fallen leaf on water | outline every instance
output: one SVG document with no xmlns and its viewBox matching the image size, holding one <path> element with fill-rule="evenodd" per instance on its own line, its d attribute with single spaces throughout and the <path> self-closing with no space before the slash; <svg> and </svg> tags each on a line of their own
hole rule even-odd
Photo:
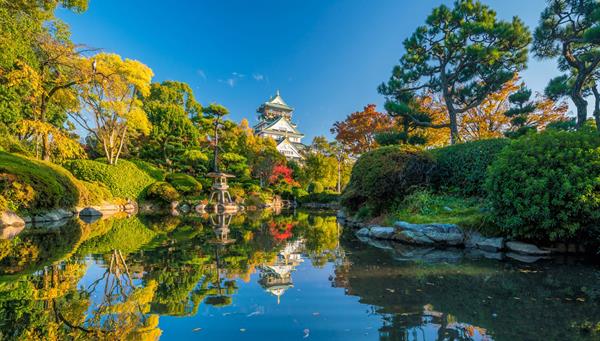
<svg viewBox="0 0 600 341">
<path fill-rule="evenodd" d="M 314 316 L 318 316 L 321 314 L 318 312 L 313 312 L 312 315 Z"/>
<path fill-rule="evenodd" d="M 393 293 L 393 292 L 397 291 L 396 290 L 388 288 L 385 288 L 385 290 L 386 290 Z"/>
<path fill-rule="evenodd" d="M 192 329 L 193 332 L 197 332 L 202 330 L 203 329 L 199 327 L 197 328 Z"/>
<path fill-rule="evenodd" d="M 585 302 L 585 299 L 583 298 L 577 298 L 576 300 L 580 302 Z"/>
<path fill-rule="evenodd" d="M 247 330 L 244 328 L 240 328 L 240 332 L 244 332 Z"/>
<path fill-rule="evenodd" d="M 303 338 L 308 338 L 309 336 L 310 330 L 307 328 L 303 330 L 304 335 Z"/>
</svg>

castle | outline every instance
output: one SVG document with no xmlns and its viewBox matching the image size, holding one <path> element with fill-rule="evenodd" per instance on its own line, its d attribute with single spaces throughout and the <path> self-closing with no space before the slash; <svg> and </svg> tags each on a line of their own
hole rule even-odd
<svg viewBox="0 0 600 341">
<path fill-rule="evenodd" d="M 274 97 L 270 98 L 267 102 L 263 103 L 257 110 L 259 120 L 258 124 L 254 127 L 255 134 L 259 136 L 273 138 L 277 143 L 277 150 L 289 160 L 299 161 L 303 160 L 302 152 L 306 148 L 301 141 L 304 135 L 297 130 L 296 124 L 292 123 L 292 113 L 294 109 L 286 104 L 280 95 L 278 90 Z"/>
</svg>

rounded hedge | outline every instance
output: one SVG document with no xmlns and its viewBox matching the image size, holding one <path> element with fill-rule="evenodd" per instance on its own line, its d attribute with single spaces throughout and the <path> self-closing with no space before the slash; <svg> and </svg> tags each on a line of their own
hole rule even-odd
<svg viewBox="0 0 600 341">
<path fill-rule="evenodd" d="M 146 193 L 147 198 L 169 203 L 176 201 L 180 199 L 180 195 L 174 187 L 170 184 L 166 182 L 158 181 L 149 186 L 147 190 L 147 195 Z"/>
<path fill-rule="evenodd" d="M 198 195 L 202 190 L 202 184 L 193 177 L 186 174 L 178 173 L 171 173 L 166 176 L 165 180 L 173 186 L 176 190 L 182 194 L 187 195 Z"/>
<path fill-rule="evenodd" d="M 369 206 L 373 214 L 377 214 L 390 207 L 394 201 L 401 200 L 415 189 L 429 184 L 431 173 L 434 168 L 435 163 L 431 154 L 418 148 L 410 146 L 385 146 L 364 154 L 359 158 L 353 168 L 350 180 L 341 197 L 341 204 L 354 212 L 364 205 Z"/>
<path fill-rule="evenodd" d="M 74 160 L 66 162 L 65 165 L 78 179 L 90 182 L 96 181 L 105 185 L 111 192 L 114 197 L 123 198 L 128 198 L 136 200 L 140 199 L 145 193 L 145 189 L 156 180 L 139 168 L 134 163 L 120 159 L 116 165 L 110 165 L 101 160 Z"/>
<path fill-rule="evenodd" d="M 493 213 L 497 224 L 512 236 L 546 241 L 567 240 L 588 234 L 587 228 L 600 225 L 600 136 L 593 133 L 547 131 L 540 134 L 527 135 L 511 143 L 490 167 L 486 186 L 493 209 Z"/>
<path fill-rule="evenodd" d="M 477 196 L 484 197 L 486 193 L 484 186 L 488 168 L 497 157 L 500 152 L 511 142 L 507 139 L 487 139 L 453 145 L 437 149 L 432 151 L 437 163 L 436 169 L 433 174 L 432 181 L 439 190 L 451 190 L 466 196 Z"/>
<path fill-rule="evenodd" d="M 51 163 L 32 159 L 19 155 L 0 152 L 0 205 L 2 209 L 9 208 L 18 211 L 26 210 L 36 212 L 56 208 L 67 208 L 88 203 L 89 194 L 86 187 L 64 168 Z"/>
<path fill-rule="evenodd" d="M 307 190 L 308 190 L 309 193 L 316 193 L 314 194 L 322 193 L 324 189 L 322 184 L 319 182 L 311 182 L 308 186 Z"/>
</svg>

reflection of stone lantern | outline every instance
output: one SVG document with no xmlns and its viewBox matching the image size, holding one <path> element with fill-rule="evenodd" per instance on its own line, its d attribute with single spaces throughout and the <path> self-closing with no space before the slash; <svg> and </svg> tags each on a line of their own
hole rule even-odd
<svg viewBox="0 0 600 341">
<path fill-rule="evenodd" d="M 229 244 L 235 242 L 235 239 L 230 239 L 229 236 L 230 229 L 229 228 L 229 224 L 231 223 L 232 215 L 226 214 L 219 214 L 210 216 L 210 221 L 214 232 L 216 236 L 216 239 L 211 241 L 211 243 L 224 245 Z"/>
</svg>

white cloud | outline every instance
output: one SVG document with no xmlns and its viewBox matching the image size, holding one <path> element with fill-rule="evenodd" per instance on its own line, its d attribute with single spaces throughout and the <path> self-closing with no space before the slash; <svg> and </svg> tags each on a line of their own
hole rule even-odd
<svg viewBox="0 0 600 341">
<path fill-rule="evenodd" d="M 245 75 L 237 72 L 233 72 L 231 73 L 232 77 L 225 79 L 219 79 L 218 82 L 226 84 L 233 88 L 238 82 L 241 79 L 245 78 Z"/>
<path fill-rule="evenodd" d="M 237 83 L 237 79 L 231 78 L 230 78 L 223 80 L 224 79 L 219 79 L 218 82 L 226 84 L 233 88 L 236 84 Z"/>
<path fill-rule="evenodd" d="M 252 75 L 255 80 L 258 81 L 263 81 L 265 77 L 263 77 L 265 76 L 259 73 L 255 73 Z"/>
<path fill-rule="evenodd" d="M 196 72 L 196 74 L 202 78 L 202 79 L 206 80 L 207 78 L 206 74 L 205 73 L 202 69 L 198 69 Z"/>
</svg>

